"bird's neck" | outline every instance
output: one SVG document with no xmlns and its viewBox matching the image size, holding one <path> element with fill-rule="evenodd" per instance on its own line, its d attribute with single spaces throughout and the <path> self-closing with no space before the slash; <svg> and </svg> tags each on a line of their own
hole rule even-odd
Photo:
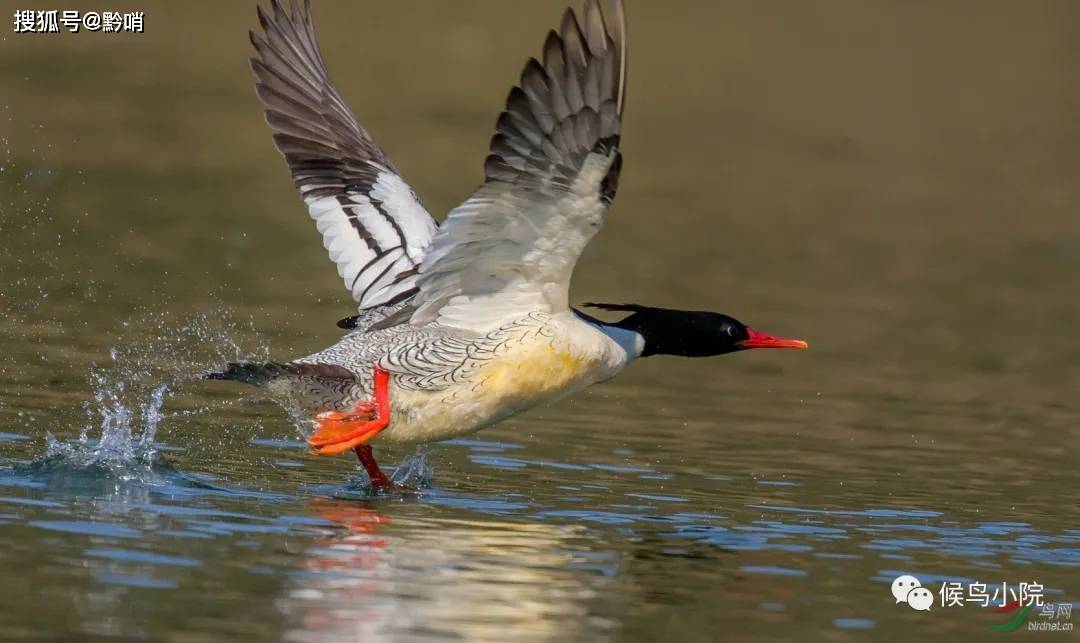
<svg viewBox="0 0 1080 643">
<path fill-rule="evenodd" d="M 590 322 L 605 335 L 626 352 L 627 358 L 627 362 L 640 357 L 645 347 L 645 339 L 641 334 L 636 331 L 597 321 Z"/>
<path fill-rule="evenodd" d="M 618 322 L 614 324 L 604 322 L 575 308 L 573 312 L 581 320 L 597 329 L 626 352 L 626 363 L 641 356 L 644 350 L 646 341 L 643 335 L 638 331 L 621 326 Z"/>
</svg>

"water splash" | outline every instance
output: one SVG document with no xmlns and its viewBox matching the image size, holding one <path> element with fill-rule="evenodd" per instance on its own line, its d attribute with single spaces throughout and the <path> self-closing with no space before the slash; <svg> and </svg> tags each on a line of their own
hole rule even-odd
<svg viewBox="0 0 1080 643">
<path fill-rule="evenodd" d="M 434 469 L 428 462 L 429 453 L 426 449 L 422 448 L 412 455 L 402 460 L 393 472 L 391 478 L 394 483 L 413 489 L 419 490 L 430 486 L 434 473 Z"/>
<path fill-rule="evenodd" d="M 91 373 L 91 381 L 97 382 L 94 392 L 94 402 L 84 404 L 88 417 L 98 419 L 98 434 L 93 436 L 94 426 L 88 421 L 75 441 L 63 442 L 50 433 L 46 434 L 46 453 L 26 464 L 17 465 L 10 473 L 11 479 L 29 482 L 66 495 L 106 496 L 129 502 L 147 502 L 149 488 L 176 483 L 184 478 L 154 449 L 154 436 L 163 417 L 162 408 L 167 398 L 168 386 L 163 384 L 156 386 L 136 406 L 127 401 L 128 382 L 111 381 L 101 373 Z"/>
<path fill-rule="evenodd" d="M 163 458 L 155 441 L 159 427 L 169 416 L 164 409 L 166 402 L 184 383 L 195 379 L 212 364 L 227 359 L 247 358 L 233 338 L 236 324 L 223 315 L 212 317 L 201 315 L 172 325 L 162 324 L 164 314 L 149 314 L 136 321 L 121 324 L 137 336 L 133 340 L 120 342 L 109 351 L 109 363 L 92 366 L 87 378 L 93 396 L 83 404 L 84 421 L 77 438 L 66 441 L 59 439 L 51 432 L 46 433 L 46 450 L 43 456 L 19 468 L 19 473 L 33 477 L 46 475 L 53 483 L 61 479 L 73 482 L 100 479 L 121 482 L 159 483 L 179 475 Z M 207 409 L 197 408 L 180 411 L 174 415 L 187 416 Z M 148 328 L 153 334 L 147 338 L 144 333 Z"/>
<path fill-rule="evenodd" d="M 429 451 L 425 448 L 421 448 L 413 454 L 402 460 L 390 475 L 391 481 L 400 488 L 388 491 L 373 487 L 370 479 L 362 469 L 343 487 L 313 487 L 312 490 L 319 494 L 325 494 L 338 499 L 368 499 L 378 496 L 388 495 L 395 496 L 411 496 L 422 493 L 424 489 L 430 488 L 434 473 L 434 469 L 428 462 Z"/>
<path fill-rule="evenodd" d="M 87 411 L 100 417 L 98 437 L 92 437 L 92 425 L 86 424 L 75 442 L 62 442 L 51 433 L 46 434 L 47 448 L 42 461 L 62 463 L 69 467 L 102 470 L 121 480 L 139 479 L 145 481 L 152 477 L 157 454 L 154 444 L 157 429 L 164 417 L 163 408 L 170 386 L 163 384 L 154 387 L 142 401 L 133 404 L 124 396 L 129 384 L 125 381 L 111 382 L 102 373 L 92 373 L 91 380 L 96 382 L 93 408 L 87 403 Z"/>
</svg>

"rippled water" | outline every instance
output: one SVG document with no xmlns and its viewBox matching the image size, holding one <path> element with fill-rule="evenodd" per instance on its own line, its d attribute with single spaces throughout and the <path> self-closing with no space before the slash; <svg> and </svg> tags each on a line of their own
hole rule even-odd
<svg viewBox="0 0 1080 643">
<path fill-rule="evenodd" d="M 314 641 L 363 640 L 726 640 L 983 639 L 1009 617 L 975 605 L 916 611 L 894 603 L 890 581 L 907 572 L 936 590 L 942 582 L 1042 583 L 1047 602 L 1074 604 L 1080 594 L 1080 422 L 1079 269 L 1080 92 L 1071 62 L 1079 53 L 1073 4 L 984 3 L 980 11 L 889 3 L 691 3 L 677 10 L 631 2 L 632 63 L 624 175 L 608 225 L 582 261 L 572 297 L 722 310 L 766 331 L 809 340 L 809 352 L 761 351 L 706 360 L 649 358 L 609 383 L 462 440 L 376 455 L 417 493 L 375 496 L 352 460 L 308 455 L 297 420 L 252 389 L 198 379 L 199 373 L 233 359 L 302 355 L 332 342 L 350 306 L 272 148 L 244 65 L 252 8 L 149 3 L 144 35 L 0 36 L 0 613 L 0 637 Z M 470 2 L 425 4 L 321 3 L 316 12 L 329 64 L 344 93 L 434 212 L 445 211 L 474 185 L 499 100 L 562 3 Z"/>
</svg>

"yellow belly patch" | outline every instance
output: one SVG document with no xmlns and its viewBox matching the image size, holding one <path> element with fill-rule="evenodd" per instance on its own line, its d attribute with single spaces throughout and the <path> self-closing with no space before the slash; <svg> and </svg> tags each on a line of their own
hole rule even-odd
<svg viewBox="0 0 1080 643">
<path fill-rule="evenodd" d="M 479 393 L 496 399 L 519 398 L 543 398 L 560 393 L 587 373 L 592 364 L 592 360 L 544 345 L 519 353 L 511 352 L 494 360 L 479 371 L 475 387 Z"/>
<path fill-rule="evenodd" d="M 589 376 L 596 366 L 595 359 L 554 348 L 546 342 L 540 345 L 518 346 L 491 360 L 466 381 L 438 391 L 409 391 L 392 387 L 391 398 L 396 413 L 388 428 L 378 439 L 388 442 L 402 443 L 444 439 L 470 433 L 533 406 L 551 401 L 584 387 L 595 380 Z"/>
</svg>

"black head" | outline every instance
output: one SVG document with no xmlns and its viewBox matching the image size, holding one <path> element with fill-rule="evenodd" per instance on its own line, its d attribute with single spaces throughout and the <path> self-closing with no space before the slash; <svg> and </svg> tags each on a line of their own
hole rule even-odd
<svg viewBox="0 0 1080 643">
<path fill-rule="evenodd" d="M 692 357 L 714 356 L 754 348 L 807 348 L 806 342 L 772 337 L 756 331 L 737 320 L 724 314 L 704 311 L 690 311 L 656 308 L 633 304 L 589 304 L 584 305 L 605 310 L 632 312 L 626 318 L 608 325 L 636 332 L 644 338 L 645 344 L 641 357 L 659 354 Z"/>
</svg>

